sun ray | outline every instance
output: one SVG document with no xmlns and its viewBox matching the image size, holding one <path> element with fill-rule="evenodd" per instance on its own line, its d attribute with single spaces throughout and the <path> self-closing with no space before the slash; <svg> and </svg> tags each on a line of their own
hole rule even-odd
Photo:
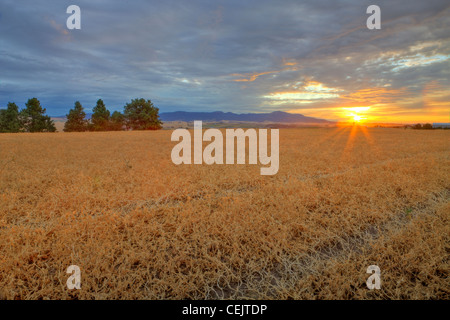
<svg viewBox="0 0 450 320">
<path fill-rule="evenodd" d="M 368 128 L 364 126 L 360 126 L 359 128 L 361 131 L 364 137 L 368 143 L 369 145 L 369 147 L 372 153 L 376 153 L 377 156 L 382 155 L 383 152 L 382 151 L 381 147 L 376 142 L 373 137 L 370 133 Z"/>
<path fill-rule="evenodd" d="M 331 139 L 335 140 L 337 138 L 345 131 L 345 127 L 337 127 L 328 134 L 326 135 L 322 138 L 313 142 L 310 146 L 311 147 L 323 144 L 325 142 Z"/>
<path fill-rule="evenodd" d="M 353 125 L 350 130 L 347 140 L 346 144 L 341 154 L 341 161 L 348 161 L 348 159 L 351 155 L 351 151 L 353 150 L 354 144 L 358 129 L 358 126 L 354 125 Z"/>
</svg>

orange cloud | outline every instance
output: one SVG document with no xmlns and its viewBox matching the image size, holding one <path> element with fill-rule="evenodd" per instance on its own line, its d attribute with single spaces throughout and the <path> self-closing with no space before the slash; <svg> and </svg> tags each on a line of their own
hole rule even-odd
<svg viewBox="0 0 450 320">
<path fill-rule="evenodd" d="M 295 66 L 299 64 L 296 61 L 288 60 L 284 58 L 282 60 L 282 64 L 285 66 Z"/>
<path fill-rule="evenodd" d="M 54 20 L 49 20 L 52 27 L 61 34 L 66 36 L 70 34 L 69 33 L 68 30 L 64 28 L 65 27 L 59 24 Z"/>
<path fill-rule="evenodd" d="M 271 71 L 251 73 L 246 73 L 242 74 L 238 73 L 231 74 L 230 76 L 234 77 L 238 77 L 242 79 L 234 79 L 231 81 L 238 82 L 253 82 L 259 77 L 263 75 L 277 73 L 285 71 L 297 71 L 299 68 L 298 63 L 294 61 L 286 61 L 283 57 L 282 61 L 282 65 L 285 66 L 279 69 L 281 70 Z"/>
<path fill-rule="evenodd" d="M 278 71 L 266 71 L 268 72 L 254 73 L 241 74 L 235 73 L 236 74 L 231 74 L 231 76 L 237 77 L 241 77 L 244 79 L 235 79 L 232 81 L 239 82 L 252 82 L 256 80 L 259 76 L 267 74 L 275 73 Z"/>
<path fill-rule="evenodd" d="M 375 88 L 370 88 L 362 89 L 352 93 L 342 96 L 343 99 L 348 99 L 352 101 L 360 104 L 362 103 L 371 105 L 377 103 L 387 103 L 392 102 L 395 100 L 401 99 L 405 97 L 407 93 L 406 89 L 402 88 L 400 89 L 396 89 L 373 87 Z"/>
<path fill-rule="evenodd" d="M 450 90 L 447 89 L 440 84 L 439 81 L 434 80 L 425 85 L 422 91 L 423 102 L 424 108 L 428 111 L 438 111 L 440 110 L 447 111 L 447 113 L 450 113 Z"/>
</svg>

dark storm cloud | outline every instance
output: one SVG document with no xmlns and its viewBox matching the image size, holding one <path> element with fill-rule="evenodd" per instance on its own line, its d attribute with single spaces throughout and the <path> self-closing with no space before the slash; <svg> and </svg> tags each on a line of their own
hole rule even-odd
<svg viewBox="0 0 450 320">
<path fill-rule="evenodd" d="M 66 30 L 66 9 L 73 1 L 13 1 L 5 0 L 0 3 L 0 107 L 13 100 L 22 106 L 29 97 L 37 96 L 51 115 L 66 114 L 76 100 L 80 100 L 86 109 L 92 108 L 98 98 L 103 98 L 110 109 L 119 111 L 131 98 L 140 97 L 150 98 L 163 111 L 188 110 L 214 110 L 249 112 L 317 108 L 331 108 L 340 99 L 328 99 L 309 101 L 274 101 L 269 94 L 285 91 L 302 91 L 308 82 L 314 81 L 336 90 L 344 97 L 368 87 L 386 87 L 407 96 L 434 80 L 445 86 L 449 84 L 449 67 L 450 41 L 449 24 L 450 2 L 444 1 L 287 1 L 76 1 L 81 10 L 81 30 Z M 382 13 L 382 30 L 368 30 L 366 26 L 366 8 L 371 4 L 380 5 Z M 430 57 L 434 57 L 431 62 L 423 62 Z M 397 94 L 395 99 L 402 99 L 401 94 Z"/>
</svg>

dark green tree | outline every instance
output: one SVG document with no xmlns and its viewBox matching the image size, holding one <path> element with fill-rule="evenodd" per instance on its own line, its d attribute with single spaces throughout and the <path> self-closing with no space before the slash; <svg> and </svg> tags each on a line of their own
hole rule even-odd
<svg viewBox="0 0 450 320">
<path fill-rule="evenodd" d="M 123 114 L 118 111 L 114 111 L 110 119 L 110 130 L 115 131 L 120 131 L 125 123 L 125 119 Z"/>
<path fill-rule="evenodd" d="M 5 127 L 6 121 L 5 122 L 6 109 L 0 109 L 0 133 L 4 133 L 7 132 Z"/>
<path fill-rule="evenodd" d="M 19 117 L 19 111 L 18 106 L 14 103 L 9 102 L 6 110 L 0 110 L 0 132 L 10 132 L 14 133 L 20 131 L 22 127 Z"/>
<path fill-rule="evenodd" d="M 124 106 L 124 116 L 126 121 L 127 127 L 131 128 L 134 130 L 157 130 L 162 128 L 162 123 L 159 118 L 159 108 L 154 107 L 153 103 L 149 100 L 145 101 L 142 97 L 141 99 L 134 99 L 129 103 Z"/>
<path fill-rule="evenodd" d="M 51 117 L 46 115 L 42 118 L 44 118 L 43 123 L 44 121 L 44 129 L 41 131 L 39 132 L 56 132 L 57 130 L 54 124 L 54 122 L 51 118 Z"/>
<path fill-rule="evenodd" d="M 45 115 L 46 109 L 42 107 L 38 99 L 36 98 L 30 98 L 26 104 L 26 108 L 20 111 L 19 117 L 26 132 L 55 132 L 56 128 L 53 121 L 48 115 Z"/>
<path fill-rule="evenodd" d="M 84 109 L 79 101 L 76 101 L 75 104 L 74 108 L 69 111 L 69 114 L 66 115 L 67 119 L 67 120 L 64 125 L 64 129 L 62 129 L 66 132 L 79 132 L 86 131 L 87 129 L 87 121 L 85 118 L 86 114 L 84 111 Z"/>
<path fill-rule="evenodd" d="M 413 125 L 413 127 L 411 128 L 416 129 L 422 129 L 422 125 L 420 123 Z"/>
<path fill-rule="evenodd" d="M 422 129 L 430 130 L 434 128 L 433 127 L 430 123 L 427 123 L 423 125 Z"/>
<path fill-rule="evenodd" d="M 104 102 L 100 99 L 99 98 L 96 105 L 93 109 L 93 113 L 91 119 L 91 129 L 94 131 L 107 131 L 109 128 L 110 112 L 105 106 Z"/>
</svg>

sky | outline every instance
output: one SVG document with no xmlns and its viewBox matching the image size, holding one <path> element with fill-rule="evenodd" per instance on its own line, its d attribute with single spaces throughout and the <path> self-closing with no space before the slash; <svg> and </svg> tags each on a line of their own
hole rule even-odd
<svg viewBox="0 0 450 320">
<path fill-rule="evenodd" d="M 160 112 L 183 111 L 229 111 L 238 113 L 284 111 L 332 120 L 401 123 L 450 122 L 450 0 L 353 1 L 225 0 L 182 1 L 114 0 L 81 1 L 25 0 L 2 0 L 0 4 L 0 108 L 6 107 L 8 102 L 16 102 L 22 109 L 29 98 L 37 97 L 51 116 L 66 115 L 78 99 L 89 113 L 99 98 L 103 99 L 108 109 L 122 111 L 125 104 L 136 98 L 151 99 Z M 81 8 L 81 30 L 70 30 L 66 27 L 67 7 L 74 4 Z M 368 6 L 374 4 L 381 8 L 381 29 L 369 30 L 366 25 Z"/>
</svg>

